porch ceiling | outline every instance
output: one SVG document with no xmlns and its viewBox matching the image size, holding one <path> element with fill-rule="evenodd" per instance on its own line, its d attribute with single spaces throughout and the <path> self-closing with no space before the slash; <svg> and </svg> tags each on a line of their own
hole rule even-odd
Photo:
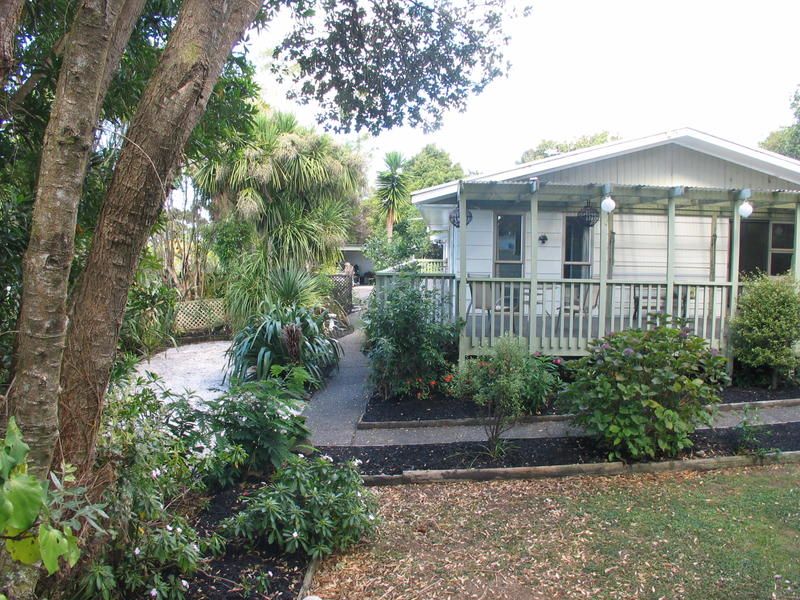
<svg viewBox="0 0 800 600">
<path fill-rule="evenodd" d="M 512 206 L 519 204 L 521 208 L 527 206 L 533 194 L 537 196 L 542 208 L 549 207 L 554 208 L 574 206 L 601 200 L 609 190 L 618 207 L 630 211 L 667 210 L 669 198 L 674 197 L 676 210 L 680 212 L 711 214 L 730 213 L 732 202 L 749 193 L 749 200 L 757 210 L 780 209 L 794 209 L 800 201 L 800 191 L 774 190 L 747 190 L 691 187 L 670 187 L 635 185 L 592 184 L 582 185 L 552 184 L 541 182 L 462 182 L 461 195 L 474 206 L 484 204 Z"/>
</svg>

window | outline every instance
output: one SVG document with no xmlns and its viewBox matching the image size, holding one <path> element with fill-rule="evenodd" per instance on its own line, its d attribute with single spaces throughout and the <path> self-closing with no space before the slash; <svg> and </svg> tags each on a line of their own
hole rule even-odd
<svg viewBox="0 0 800 600">
<path fill-rule="evenodd" d="M 563 276 L 566 279 L 591 279 L 591 228 L 586 228 L 581 219 L 576 216 L 565 216 Z"/>
<path fill-rule="evenodd" d="M 523 214 L 497 214 L 495 230 L 495 277 L 512 277 L 519 278 L 523 276 L 523 258 L 524 250 L 523 227 Z"/>
<path fill-rule="evenodd" d="M 763 272 L 774 276 L 783 274 L 790 271 L 794 252 L 794 224 L 765 221 L 743 221 L 741 225 L 740 260 L 740 273 L 745 274 L 757 272 Z"/>
</svg>

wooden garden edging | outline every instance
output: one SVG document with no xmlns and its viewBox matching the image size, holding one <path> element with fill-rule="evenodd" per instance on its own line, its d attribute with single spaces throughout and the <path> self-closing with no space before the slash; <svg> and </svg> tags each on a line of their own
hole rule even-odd
<svg viewBox="0 0 800 600">
<path fill-rule="evenodd" d="M 466 418 L 395 421 L 363 421 L 363 415 L 356 425 L 357 430 L 392 429 L 404 429 L 438 427 L 482 426 L 486 420 L 482 418 Z M 785 408 L 800 406 L 800 398 L 762 401 L 720 404 L 715 406 L 716 410 L 727 412 L 749 408 Z M 530 424 L 550 422 L 569 421 L 574 415 L 568 413 L 559 415 L 529 415 L 521 418 L 516 422 L 520 424 Z"/>
<path fill-rule="evenodd" d="M 313 558 L 309 564 L 306 570 L 301 587 L 296 597 L 299 600 L 303 600 L 308 596 L 314 576 L 321 562 L 319 558 Z"/>
<path fill-rule="evenodd" d="M 614 462 L 520 467 L 440 470 L 408 470 L 399 475 L 372 475 L 364 476 L 364 483 L 369 486 L 433 483 L 447 481 L 479 481 L 550 478 L 577 476 L 603 476 L 629 474 L 660 473 L 674 471 L 704 471 L 725 468 L 755 466 L 786 463 L 800 463 L 800 450 L 767 454 L 763 456 L 754 455 L 728 456 L 708 458 L 627 464 L 619 461 Z"/>
</svg>

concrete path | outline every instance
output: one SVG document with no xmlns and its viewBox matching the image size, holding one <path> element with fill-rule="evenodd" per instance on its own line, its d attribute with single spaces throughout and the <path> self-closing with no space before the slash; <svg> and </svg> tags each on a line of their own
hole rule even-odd
<svg viewBox="0 0 800 600">
<path fill-rule="evenodd" d="M 224 389 L 223 380 L 227 359 L 225 352 L 230 345 L 230 341 L 216 341 L 184 345 L 158 353 L 138 364 L 136 368 L 137 373 L 143 375 L 147 370 L 161 377 L 164 387 L 176 393 L 191 392 L 203 401 L 214 399 L 222 393 L 218 390 Z"/>
<path fill-rule="evenodd" d="M 354 332 L 340 339 L 344 354 L 338 369 L 328 381 L 326 387 L 315 393 L 304 411 L 308 426 L 312 433 L 311 443 L 318 446 L 339 445 L 352 445 L 356 431 L 356 425 L 366 406 L 369 388 L 367 379 L 369 372 L 367 357 L 361 352 L 364 337 L 358 313 L 354 313 L 350 318 L 351 323 L 355 328 Z"/>
</svg>

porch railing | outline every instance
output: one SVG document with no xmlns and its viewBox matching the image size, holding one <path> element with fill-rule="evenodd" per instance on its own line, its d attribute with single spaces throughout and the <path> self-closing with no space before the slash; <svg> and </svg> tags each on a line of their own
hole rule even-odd
<svg viewBox="0 0 800 600">
<path fill-rule="evenodd" d="M 724 350 L 727 340 L 732 284 L 728 282 L 695 281 L 675 282 L 670 287 L 665 281 L 647 280 L 640 281 L 608 280 L 605 294 L 605 306 L 601 306 L 600 281 L 591 279 L 541 279 L 536 281 L 536 293 L 532 300 L 531 281 L 526 279 L 467 276 L 467 302 L 465 315 L 458 315 L 458 292 L 460 282 L 454 274 L 378 272 L 377 293 L 383 293 L 396 277 L 410 277 L 425 289 L 437 291 L 441 302 L 443 318 L 454 320 L 460 317 L 465 323 L 462 333 L 462 352 L 470 356 L 488 351 L 504 335 L 509 334 L 520 339 L 531 351 L 567 356 L 586 355 L 590 342 L 615 331 L 638 328 L 647 329 L 653 325 L 655 314 L 667 314 L 682 318 L 695 334 L 705 338 L 713 348 Z"/>
<path fill-rule="evenodd" d="M 423 259 L 413 258 L 404 262 L 386 269 L 379 271 L 378 274 L 386 274 L 402 272 L 433 273 L 445 273 L 447 269 L 447 261 L 442 259 Z"/>
</svg>

